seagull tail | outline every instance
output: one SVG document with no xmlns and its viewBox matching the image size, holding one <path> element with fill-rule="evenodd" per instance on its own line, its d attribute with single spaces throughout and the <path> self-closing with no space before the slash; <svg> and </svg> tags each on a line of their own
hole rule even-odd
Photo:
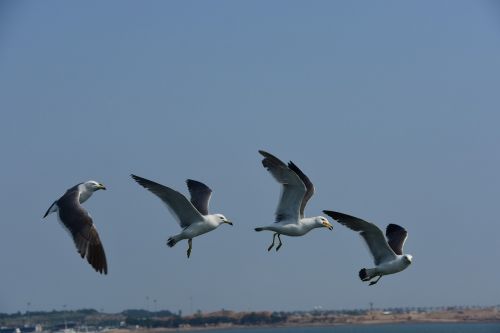
<svg viewBox="0 0 500 333">
<path fill-rule="evenodd" d="M 179 241 L 174 238 L 174 237 L 170 237 L 167 241 L 167 245 L 170 247 L 172 247 Z"/>
<path fill-rule="evenodd" d="M 359 276 L 362 281 L 368 281 L 374 277 L 374 270 L 372 269 L 368 269 L 364 268 L 359 271 Z"/>
<path fill-rule="evenodd" d="M 253 229 L 258 232 L 266 230 L 269 230 L 265 227 L 260 227 Z"/>
<path fill-rule="evenodd" d="M 57 201 L 54 201 L 51 206 L 50 206 L 46 212 L 43 217 L 44 218 L 48 215 L 53 212 L 56 212 L 58 209 L 57 205 Z"/>
</svg>

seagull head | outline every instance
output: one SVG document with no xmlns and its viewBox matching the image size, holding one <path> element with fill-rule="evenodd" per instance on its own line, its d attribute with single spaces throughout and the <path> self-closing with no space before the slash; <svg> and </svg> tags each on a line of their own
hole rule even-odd
<svg viewBox="0 0 500 333">
<path fill-rule="evenodd" d="M 102 184 L 98 182 L 91 180 L 84 183 L 84 184 L 87 190 L 94 192 L 94 191 L 101 190 L 106 190 L 106 187 Z"/>
<path fill-rule="evenodd" d="M 222 224 L 227 223 L 225 224 L 233 225 L 233 223 L 227 219 L 224 215 L 220 214 L 214 214 L 217 219 L 218 219 L 219 225 Z"/>
<path fill-rule="evenodd" d="M 319 216 L 315 218 L 316 223 L 318 226 L 319 227 L 324 227 L 329 229 L 330 230 L 334 229 L 333 228 L 332 224 L 324 217 L 323 216 Z"/>
<path fill-rule="evenodd" d="M 412 257 L 413 259 L 412 255 L 408 254 L 406 254 L 403 256 L 403 260 L 405 261 L 405 264 L 406 262 L 409 266 L 412 262 Z"/>
</svg>

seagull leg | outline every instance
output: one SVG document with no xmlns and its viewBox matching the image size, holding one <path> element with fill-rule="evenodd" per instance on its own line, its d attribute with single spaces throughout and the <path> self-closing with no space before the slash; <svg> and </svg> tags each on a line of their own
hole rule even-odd
<svg viewBox="0 0 500 333">
<path fill-rule="evenodd" d="M 276 251 L 277 251 L 281 248 L 282 244 L 281 237 L 280 239 L 280 234 L 278 234 L 279 245 L 276 247 Z"/>
<path fill-rule="evenodd" d="M 188 245 L 187 256 L 189 259 L 192 249 L 192 239 L 190 239 L 192 238 L 188 239 Z"/>
<path fill-rule="evenodd" d="M 268 251 L 270 251 L 273 247 L 275 242 L 275 238 L 277 234 L 278 233 L 274 233 L 273 235 L 273 239 L 272 244 L 268 247 Z"/>
<path fill-rule="evenodd" d="M 377 280 L 373 281 L 369 283 L 370 286 L 375 284 L 379 281 L 382 276 L 383 275 L 379 275 Z"/>
</svg>

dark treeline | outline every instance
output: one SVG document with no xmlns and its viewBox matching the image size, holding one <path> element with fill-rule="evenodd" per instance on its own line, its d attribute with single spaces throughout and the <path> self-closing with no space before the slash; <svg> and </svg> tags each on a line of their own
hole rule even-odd
<svg viewBox="0 0 500 333">
<path fill-rule="evenodd" d="M 236 314 L 228 311 L 227 314 L 207 315 L 203 315 L 199 313 L 192 316 L 184 317 L 173 314 L 161 317 L 155 315 L 139 317 L 140 316 L 126 316 L 126 324 L 129 326 L 133 326 L 137 325 L 143 327 L 157 328 L 160 327 L 170 327 L 174 328 L 182 325 L 199 326 L 227 324 L 240 325 L 254 325 L 275 324 L 287 322 L 288 314 L 281 312 L 258 312 L 240 313 Z"/>
</svg>

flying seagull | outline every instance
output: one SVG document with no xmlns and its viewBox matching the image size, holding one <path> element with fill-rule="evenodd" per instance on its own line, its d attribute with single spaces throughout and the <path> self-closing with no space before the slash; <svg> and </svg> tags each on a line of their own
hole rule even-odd
<svg viewBox="0 0 500 333">
<path fill-rule="evenodd" d="M 324 227 L 332 230 L 333 227 L 324 216 L 311 217 L 309 218 L 304 217 L 304 209 L 308 201 L 314 193 L 314 186 L 307 176 L 291 161 L 287 165 L 271 154 L 259 149 L 259 153 L 264 156 L 262 164 L 282 186 L 281 198 L 277 208 L 275 221 L 272 225 L 256 228 L 255 231 L 259 231 L 268 230 L 274 232 L 272 244 L 268 247 L 268 252 L 274 247 L 276 235 L 279 241 L 276 251 L 280 249 L 282 245 L 280 235 L 295 236 L 300 236 L 304 235 L 314 228 Z"/>
<path fill-rule="evenodd" d="M 208 214 L 209 203 L 212 191 L 209 187 L 202 183 L 194 180 L 189 179 L 186 181 L 191 197 L 191 202 L 182 194 L 170 188 L 149 180 L 132 174 L 132 178 L 138 183 L 159 197 L 164 202 L 183 230 L 178 234 L 171 237 L 167 240 L 167 246 L 172 247 L 178 242 L 184 239 L 188 239 L 188 245 L 187 256 L 189 259 L 192 249 L 192 239 L 195 237 L 216 229 L 220 225 L 225 223 L 231 225 L 233 224 L 223 214 Z"/>
<path fill-rule="evenodd" d="M 369 286 L 376 284 L 382 276 L 396 273 L 406 269 L 412 262 L 412 256 L 408 254 L 403 254 L 403 246 L 407 237 L 407 231 L 401 226 L 394 224 L 389 224 L 386 229 L 386 233 L 387 241 L 385 238 L 382 231 L 375 225 L 371 223 L 349 215 L 332 211 L 324 210 L 323 212 L 331 217 L 341 224 L 355 231 L 359 232 L 367 244 L 374 260 L 375 268 L 368 269 L 364 268 L 360 270 L 359 276 L 362 281 L 369 281 L 378 276 L 377 280 L 370 282 Z"/>
<path fill-rule="evenodd" d="M 44 218 L 51 213 L 57 212 L 61 223 L 71 235 L 78 251 L 82 258 L 86 258 L 88 262 L 97 272 L 107 274 L 107 265 L 105 253 L 97 231 L 89 214 L 80 204 L 84 202 L 96 191 L 106 189 L 104 185 L 95 181 L 91 180 L 76 185 L 67 190 L 66 193 L 57 200 L 53 202 L 43 217 Z"/>
</svg>

